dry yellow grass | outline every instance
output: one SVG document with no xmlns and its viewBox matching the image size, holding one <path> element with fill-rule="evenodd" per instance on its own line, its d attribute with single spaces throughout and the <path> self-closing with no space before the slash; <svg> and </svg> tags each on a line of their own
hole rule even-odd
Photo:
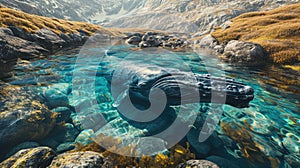
<svg viewBox="0 0 300 168">
<path fill-rule="evenodd" d="M 224 30 L 219 28 L 211 34 L 217 38 L 220 42 L 225 43 L 231 40 L 239 40 L 248 41 L 260 44 L 266 49 L 274 63 L 278 63 L 283 64 L 292 65 L 300 62 L 300 4 L 289 5 L 266 12 L 252 12 L 243 14 L 237 17 L 232 20 L 233 22 L 230 28 Z"/>
<path fill-rule="evenodd" d="M 2 27 L 15 26 L 23 29 L 30 33 L 33 33 L 43 28 L 46 28 L 56 33 L 57 34 L 66 33 L 64 34 L 75 33 L 79 33 L 79 31 L 82 31 L 90 35 L 97 31 L 106 32 L 104 33 L 109 33 L 109 31 L 99 26 L 87 23 L 81 22 L 76 22 L 59 19 L 39 16 L 25 13 L 20 11 L 4 7 L 5 6 L 0 6 L 0 27 Z"/>
</svg>

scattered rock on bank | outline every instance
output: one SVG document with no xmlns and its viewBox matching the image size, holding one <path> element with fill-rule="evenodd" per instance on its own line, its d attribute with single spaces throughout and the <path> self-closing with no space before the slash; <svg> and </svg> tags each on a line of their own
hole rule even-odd
<svg viewBox="0 0 300 168">
<path fill-rule="evenodd" d="M 175 37 L 171 35 L 170 36 L 153 32 L 146 32 L 145 34 L 135 33 L 133 35 L 129 35 L 129 37 L 127 37 L 126 43 L 132 45 L 136 45 L 141 48 L 155 47 L 172 48 L 178 48 L 187 47 L 189 43 L 188 42 L 186 39 Z"/>
<path fill-rule="evenodd" d="M 266 51 L 261 45 L 249 42 L 234 40 L 229 41 L 227 44 L 220 44 L 216 38 L 215 39 L 212 35 L 208 35 L 204 37 L 199 41 L 194 43 L 197 44 L 203 48 L 207 47 L 213 50 L 218 54 L 221 59 L 227 62 L 232 63 L 238 63 L 243 64 L 249 66 L 259 66 L 265 64 L 269 59 L 268 53 Z"/>
<path fill-rule="evenodd" d="M 56 155 L 54 151 L 50 148 L 46 147 L 37 147 L 39 148 L 34 148 L 21 150 L 14 155 L 4 161 L 0 163 L 0 167 L 3 168 L 20 167 L 24 167 L 37 168 L 46 167 L 50 164 L 52 160 L 55 156 Z"/>
<path fill-rule="evenodd" d="M 130 38 L 126 40 L 126 43 L 133 45 L 138 45 L 142 40 L 142 38 L 138 36 L 134 36 L 130 37 Z"/>
</svg>

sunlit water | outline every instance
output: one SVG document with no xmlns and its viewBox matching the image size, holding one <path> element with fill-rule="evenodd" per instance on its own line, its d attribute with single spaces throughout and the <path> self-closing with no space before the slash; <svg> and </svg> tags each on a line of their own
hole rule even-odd
<svg viewBox="0 0 300 168">
<path fill-rule="evenodd" d="M 55 84 L 64 84 L 71 88 L 76 85 L 76 91 L 70 92 L 69 95 L 70 104 L 74 105 L 78 104 L 79 99 L 87 99 L 95 104 L 80 107 L 78 114 L 73 114 L 73 118 L 79 118 L 85 115 L 94 115 L 101 112 L 107 122 L 114 125 L 112 129 L 117 129 L 112 133 L 110 129 L 106 131 L 116 135 L 122 135 L 126 134 L 135 135 L 147 134 L 147 130 L 132 126 L 128 122 L 121 118 L 119 113 L 113 106 L 114 101 L 108 88 L 106 79 L 102 76 L 102 72 L 110 68 L 115 68 L 124 60 L 133 62 L 135 64 L 145 63 L 158 65 L 158 66 L 175 68 L 196 73 L 210 73 L 216 76 L 222 76 L 231 77 L 253 87 L 255 91 L 255 98 L 250 104 L 250 108 L 239 109 L 226 105 L 222 105 L 223 114 L 220 121 L 216 129 L 217 136 L 224 141 L 222 145 L 226 152 L 216 151 L 213 147 L 207 156 L 212 155 L 218 155 L 223 157 L 240 159 L 244 157 L 254 164 L 249 163 L 249 167 L 256 167 L 255 162 L 259 162 L 259 157 L 263 157 L 259 153 L 264 153 L 265 158 L 277 158 L 280 163 L 279 166 L 286 167 L 286 163 L 291 163 L 295 166 L 299 160 L 300 142 L 299 83 L 297 83 L 298 72 L 271 67 L 266 70 L 254 70 L 244 67 L 236 67 L 222 63 L 216 58 L 212 56 L 203 56 L 205 52 L 172 52 L 165 50 L 159 50 L 131 51 L 127 46 L 117 46 L 106 51 L 102 48 L 91 48 L 79 51 L 65 51 L 61 54 L 53 55 L 48 58 L 29 62 L 25 61 L 20 61 L 14 71 L 15 75 L 7 80 L 10 84 L 23 86 L 34 89 L 41 90 L 45 87 Z M 226 144 L 225 141 L 228 136 L 235 141 L 239 145 Z M 91 122 L 83 127 L 90 127 L 94 129 L 96 126 Z M 208 113 L 209 110 L 198 110 L 197 113 Z M 105 132 L 103 125 L 96 127 Z M 247 139 L 246 135 L 250 135 L 252 139 Z M 253 150 L 253 143 L 256 148 Z"/>
</svg>

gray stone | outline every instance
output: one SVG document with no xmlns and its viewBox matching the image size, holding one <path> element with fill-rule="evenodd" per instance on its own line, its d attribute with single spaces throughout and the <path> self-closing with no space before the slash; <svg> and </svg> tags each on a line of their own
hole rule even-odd
<svg viewBox="0 0 300 168">
<path fill-rule="evenodd" d="M 221 53 L 225 52 L 224 51 L 225 46 L 221 45 L 217 45 L 213 48 L 216 52 Z"/>
<path fill-rule="evenodd" d="M 0 29 L 0 33 L 3 34 L 4 34 L 8 35 L 13 36 L 14 34 L 11 29 L 7 28 L 5 28 L 1 27 Z"/>
<path fill-rule="evenodd" d="M 143 41 L 139 43 L 139 47 L 142 48 L 146 48 L 151 46 L 147 41 Z"/>
<path fill-rule="evenodd" d="M 67 121 L 71 120 L 71 116 L 70 118 L 72 111 L 67 107 L 58 107 L 54 109 L 52 109 L 53 112 L 58 113 L 58 115 L 56 119 L 56 120 L 58 123 L 61 122 L 69 122 Z"/>
<path fill-rule="evenodd" d="M 3 168 L 21 167 L 36 168 L 46 167 L 50 164 L 52 160 L 56 155 L 54 151 L 50 148 L 46 147 L 37 147 L 39 148 L 24 149 L 18 152 L 14 155 L 4 161 L 0 163 L 0 167 Z"/>
<path fill-rule="evenodd" d="M 138 36 L 134 36 L 130 37 L 127 41 L 126 39 L 126 43 L 133 45 L 138 45 L 142 40 L 142 38 Z"/>
<path fill-rule="evenodd" d="M 56 148 L 56 152 L 58 153 L 61 153 L 72 150 L 75 148 L 75 143 L 73 142 L 67 142 L 65 143 L 61 144 Z"/>
<path fill-rule="evenodd" d="M 245 64 L 251 66 L 257 66 L 265 64 L 269 59 L 268 55 L 264 48 L 258 44 L 253 43 L 234 40 L 231 40 L 226 46 L 223 54 L 221 57 L 222 59 L 231 63 L 240 63 Z"/>
<path fill-rule="evenodd" d="M 222 28 L 223 29 L 231 28 L 230 27 L 233 22 L 229 20 L 230 21 L 227 21 L 219 26 Z"/>
<path fill-rule="evenodd" d="M 56 141 L 60 143 L 68 142 L 72 142 L 75 141 L 76 137 L 78 136 L 80 132 L 71 124 L 70 123 L 66 123 L 53 138 Z"/>
<path fill-rule="evenodd" d="M 142 41 L 147 41 L 147 40 L 149 36 L 150 35 L 143 35 L 142 37 Z"/>
<path fill-rule="evenodd" d="M 49 108 L 52 109 L 59 107 L 64 107 L 64 106 L 68 107 L 69 106 L 69 102 L 68 97 L 64 92 L 59 89 L 55 88 L 50 87 L 46 89 L 45 90 L 43 94 L 46 103 Z"/>
<path fill-rule="evenodd" d="M 216 38 L 215 38 L 211 35 L 209 35 L 211 34 L 207 35 L 201 39 L 199 43 L 200 47 L 209 47 L 213 48 L 215 46 L 219 44 L 219 43 Z"/>
<path fill-rule="evenodd" d="M 189 160 L 184 163 L 181 163 L 181 164 L 176 167 L 178 168 L 218 168 L 220 167 L 216 164 L 210 161 L 204 160 Z"/>
<path fill-rule="evenodd" d="M 88 130 L 83 130 L 77 137 L 75 141 L 77 143 L 79 143 L 83 145 L 87 145 L 93 142 L 91 139 L 94 134 L 94 131 L 91 129 L 86 129 Z"/>
<path fill-rule="evenodd" d="M 102 155 L 98 153 L 89 151 L 85 152 L 67 153 L 66 153 L 58 155 L 58 156 L 54 158 L 54 159 L 49 167 L 54 168 L 101 168 L 104 163 L 104 159 Z"/>
</svg>

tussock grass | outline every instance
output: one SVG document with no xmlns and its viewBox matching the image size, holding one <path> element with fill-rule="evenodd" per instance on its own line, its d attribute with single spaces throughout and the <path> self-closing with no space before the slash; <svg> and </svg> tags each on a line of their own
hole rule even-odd
<svg viewBox="0 0 300 168">
<path fill-rule="evenodd" d="M 99 31 L 108 33 L 109 31 L 99 26 L 87 23 L 81 22 L 73 22 L 65 20 L 53 18 L 44 17 L 25 13 L 20 11 L 4 7 L 5 6 L 0 6 L 0 27 L 16 26 L 17 27 L 21 28 L 30 33 L 34 33 L 39 30 L 45 28 L 46 28 L 58 34 L 65 33 L 63 34 L 78 33 L 80 31 L 84 32 L 89 35 L 92 35 L 94 32 Z"/>
<path fill-rule="evenodd" d="M 224 30 L 219 28 L 211 34 L 222 43 L 226 43 L 231 40 L 239 40 L 248 41 L 260 44 L 266 49 L 274 63 L 278 63 L 283 64 L 292 65 L 300 62 L 300 3 L 297 4 L 289 5 L 266 12 L 252 12 L 243 14 L 237 17 L 232 20 L 233 22 L 230 28 Z"/>
</svg>

